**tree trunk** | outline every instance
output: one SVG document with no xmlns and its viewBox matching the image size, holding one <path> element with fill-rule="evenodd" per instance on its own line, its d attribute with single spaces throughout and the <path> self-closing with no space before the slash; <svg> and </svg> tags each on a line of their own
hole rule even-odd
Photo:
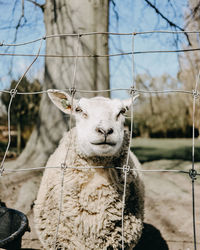
<svg viewBox="0 0 200 250">
<path fill-rule="evenodd" d="M 54 1 L 46 1 L 44 16 L 47 35 L 70 33 L 79 33 L 96 31 L 103 32 L 108 31 L 108 0 L 104 0 L 100 1 L 96 0 L 87 0 L 82 3 L 78 0 L 58 0 Z M 50 102 L 46 94 L 43 94 L 40 106 L 38 121 L 36 126 L 24 150 L 17 160 L 6 164 L 5 168 L 19 169 L 22 168 L 33 168 L 44 167 L 48 158 L 57 145 L 64 131 L 69 128 L 68 122 L 70 117 L 63 116 Z M 78 58 L 77 64 L 76 81 L 76 88 L 86 90 L 105 89 L 109 89 L 109 71 L 107 58 Z M 66 89 L 72 87 L 75 58 L 46 58 L 45 65 L 45 72 L 44 89 L 54 88 L 57 89 Z M 77 37 L 63 37 L 59 37 L 46 39 L 46 54 L 76 55 L 77 43 Z M 108 54 L 108 37 L 105 35 L 91 35 L 89 36 L 82 36 L 80 39 L 79 54 Z M 30 189 L 33 189 L 33 182 L 38 175 L 38 171 L 30 172 L 20 172 L 21 179 L 29 178 L 30 185 Z M 17 201 L 17 208 L 27 212 L 30 208 L 30 201 L 27 205 L 27 200 L 20 197 L 21 201 Z M 5 184 L 11 183 L 15 184 L 13 180 L 14 176 L 10 174 L 6 177 L 2 178 Z M 32 196 L 35 197 L 37 190 L 28 190 L 27 183 L 25 183 L 26 188 L 26 192 L 32 192 Z M 81 95 L 77 93 L 76 97 Z M 0 188 L 2 190 L 3 184 Z"/>
</svg>

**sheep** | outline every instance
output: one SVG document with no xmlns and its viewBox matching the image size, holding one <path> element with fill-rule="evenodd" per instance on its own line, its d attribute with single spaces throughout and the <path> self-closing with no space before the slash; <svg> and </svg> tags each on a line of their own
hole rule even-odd
<svg viewBox="0 0 200 250">
<path fill-rule="evenodd" d="M 53 103 L 62 111 L 67 114 L 71 114 L 75 116 L 76 126 L 69 131 L 65 133 L 54 153 L 50 156 L 45 169 L 34 208 L 34 216 L 36 231 L 44 249 L 53 249 L 56 234 L 56 249 L 122 249 L 122 216 L 124 180 L 124 176 L 125 172 L 123 168 L 126 164 L 130 137 L 128 132 L 124 128 L 125 114 L 136 97 L 125 100 L 111 99 L 98 96 L 91 98 L 81 98 L 79 101 L 63 91 L 55 90 L 48 90 L 48 95 Z M 140 171 L 140 164 L 135 155 L 131 151 L 129 154 L 128 166 L 136 171 L 131 170 L 127 173 L 126 192 L 126 198 L 124 206 L 124 249 L 131 249 L 135 247 L 141 236 L 143 228 L 144 206 L 144 187 Z M 60 214 L 60 219 L 59 230 L 57 231 L 60 204 L 61 182 L 63 177 L 63 191 L 62 210 Z M 57 166 L 63 166 L 59 168 L 52 168 Z"/>
</svg>

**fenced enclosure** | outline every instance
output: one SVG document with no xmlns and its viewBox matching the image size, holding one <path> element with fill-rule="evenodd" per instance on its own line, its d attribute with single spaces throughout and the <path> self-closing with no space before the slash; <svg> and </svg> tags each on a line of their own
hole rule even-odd
<svg viewBox="0 0 200 250">
<path fill-rule="evenodd" d="M 73 103 L 73 99 L 78 92 L 80 96 L 84 93 L 100 93 L 118 91 L 128 91 L 131 98 L 138 94 L 142 95 L 145 94 L 161 94 L 163 95 L 168 94 L 172 95 L 175 93 L 191 96 L 193 105 L 192 110 L 192 152 L 191 159 L 192 165 L 190 169 L 151 169 L 147 170 L 143 169 L 139 171 L 144 173 L 161 174 L 161 173 L 177 175 L 177 174 L 189 176 L 188 181 L 191 181 L 191 202 L 192 206 L 191 217 L 193 228 L 193 242 L 181 242 L 184 250 L 185 245 L 192 247 L 196 250 L 200 244 L 197 235 L 196 202 L 196 194 L 195 183 L 200 174 L 197 170 L 195 163 L 195 121 L 200 118 L 196 116 L 196 104 L 200 97 L 199 91 L 200 73 L 200 69 L 196 76 L 196 82 L 193 84 L 194 88 L 185 90 L 175 89 L 169 89 L 161 90 L 157 89 L 145 90 L 136 86 L 135 77 L 135 54 L 172 53 L 198 51 L 200 50 L 200 48 L 193 48 L 177 50 L 169 50 L 161 51 L 157 50 L 145 51 L 135 51 L 135 43 L 137 43 L 137 37 L 141 35 L 155 33 L 170 33 L 181 34 L 185 33 L 190 34 L 199 34 L 200 31 L 186 31 L 182 32 L 178 31 L 149 31 L 145 32 L 121 33 L 98 32 L 71 34 L 65 34 L 49 35 L 36 40 L 18 44 L 11 44 L 1 43 L 1 47 L 18 46 L 24 46 L 28 44 L 37 43 L 39 44 L 37 53 L 32 55 L 21 54 L 21 56 L 31 56 L 34 58 L 30 65 L 28 65 L 26 70 L 17 83 L 14 89 L 9 91 L 5 90 L 0 91 L 10 95 L 10 100 L 7 113 L 8 117 L 8 143 L 0 167 L 0 178 L 4 178 L 4 176 L 13 172 L 34 171 L 45 169 L 45 166 L 39 166 L 35 168 L 8 169 L 5 166 L 6 159 L 11 142 L 11 116 L 12 102 L 16 95 L 37 95 L 39 94 L 46 95 L 48 90 L 36 92 L 18 92 L 18 88 L 22 80 L 30 69 L 32 67 L 39 57 L 57 57 L 58 59 L 65 58 L 73 58 L 74 60 L 72 80 L 71 86 L 67 91 L 71 93 Z M 76 76 L 78 68 L 79 58 L 107 58 L 121 56 L 121 55 L 125 56 L 127 55 L 132 56 L 132 83 L 130 88 L 117 88 L 98 90 L 89 90 L 79 89 L 78 85 L 76 81 Z M 80 54 L 81 40 L 83 37 L 98 36 L 96 35 L 113 36 L 129 36 L 132 47 L 132 51 L 106 55 Z M 74 51 L 74 55 L 64 55 L 48 54 L 48 50 L 46 54 L 40 53 L 43 42 L 48 39 L 54 39 L 57 37 L 66 37 L 66 36 L 74 38 L 75 42 Z M 59 227 L 62 210 L 64 175 L 65 171 L 69 168 L 64 162 L 59 166 L 52 166 L 52 168 L 60 168 L 62 173 L 60 184 L 60 201 L 58 221 L 57 226 L 57 230 L 55 235 L 55 239 L 53 243 L 55 250 L 56 248 L 56 243 L 57 235 L 59 231 Z M 124 249 L 124 240 L 123 242 L 124 234 L 124 209 L 126 194 L 126 189 L 127 177 L 130 171 L 136 172 L 128 166 L 129 152 L 128 154 L 126 164 L 121 170 L 124 172 L 124 186 L 122 206 L 121 216 L 122 226 L 122 249 Z M 133 133 L 133 120 L 134 112 L 132 103 L 130 115 L 131 122 L 130 131 L 129 153 L 131 148 L 131 136 Z M 170 243 L 170 239 L 166 239 L 169 240 L 170 249 L 177 249 L 175 245 L 181 243 L 174 241 Z M 4 56 L 8 55 L 17 56 L 16 54 L 1 53 L 0 55 Z M 72 125 L 72 112 L 70 118 L 70 124 L 69 128 L 71 131 Z M 65 161 L 68 155 L 68 149 L 65 156 Z"/>
</svg>

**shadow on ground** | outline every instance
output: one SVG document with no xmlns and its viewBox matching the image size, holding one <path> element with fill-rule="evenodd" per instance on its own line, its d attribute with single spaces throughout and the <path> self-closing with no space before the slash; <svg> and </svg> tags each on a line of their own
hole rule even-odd
<svg viewBox="0 0 200 250">
<path fill-rule="evenodd" d="M 135 155 L 139 158 L 139 160 L 141 163 L 158 160 L 164 159 L 168 159 L 173 160 L 173 159 L 180 160 L 188 161 L 192 161 L 192 147 L 188 146 L 183 146 L 185 147 L 181 147 L 174 149 L 175 148 L 169 149 L 154 147 L 131 147 L 131 151 L 133 151 Z M 195 162 L 199 162 L 200 160 L 200 147 L 195 147 Z"/>
<path fill-rule="evenodd" d="M 139 242 L 135 248 L 133 249 L 136 250 L 169 250 L 169 249 L 166 242 L 163 238 L 160 232 L 157 228 L 150 224 L 144 223 L 144 226 L 141 238 Z"/>
</svg>

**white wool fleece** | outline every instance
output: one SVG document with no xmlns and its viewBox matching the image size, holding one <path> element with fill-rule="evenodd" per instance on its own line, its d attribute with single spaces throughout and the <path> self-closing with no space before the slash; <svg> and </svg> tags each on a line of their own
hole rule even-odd
<svg viewBox="0 0 200 250">
<path fill-rule="evenodd" d="M 107 129 L 105 123 L 103 126 L 104 131 L 107 131 L 106 135 L 96 130 L 97 126 L 95 127 L 97 143 L 94 144 L 96 150 L 92 145 L 89 151 L 84 151 L 80 145 L 80 138 L 78 134 L 78 126 L 65 134 L 58 147 L 49 159 L 42 180 L 34 208 L 35 225 L 38 236 L 45 250 L 46 249 L 53 249 L 58 222 L 60 202 L 62 170 L 59 168 L 53 168 L 61 165 L 65 161 L 66 152 L 69 146 L 68 156 L 65 163 L 68 168 L 64 172 L 64 178 L 62 208 L 59 227 L 56 244 L 57 249 L 114 249 L 120 249 L 122 246 L 122 231 L 121 227 L 122 211 L 122 201 L 124 182 L 124 175 L 123 170 L 116 168 L 122 168 L 126 163 L 129 140 L 129 135 L 123 130 L 123 121 L 120 125 L 122 130 L 120 135 L 122 138 L 119 149 L 117 142 L 115 144 L 116 128 L 112 123 L 116 117 L 116 111 L 115 118 L 112 118 Z M 140 238 L 143 226 L 144 204 L 144 191 L 140 173 L 131 171 L 127 175 L 126 198 L 124 213 L 124 241 L 125 249 L 132 249 L 137 243 Z M 128 163 L 131 169 L 140 170 L 140 164 L 131 151 Z M 102 143 L 103 137 L 105 137 L 106 144 Z M 107 153 L 107 147 L 110 148 L 111 153 Z M 91 168 L 96 166 L 100 166 L 105 168 Z M 83 108 L 83 102 L 80 107 Z M 111 127 L 113 130 L 108 131 Z"/>
</svg>

